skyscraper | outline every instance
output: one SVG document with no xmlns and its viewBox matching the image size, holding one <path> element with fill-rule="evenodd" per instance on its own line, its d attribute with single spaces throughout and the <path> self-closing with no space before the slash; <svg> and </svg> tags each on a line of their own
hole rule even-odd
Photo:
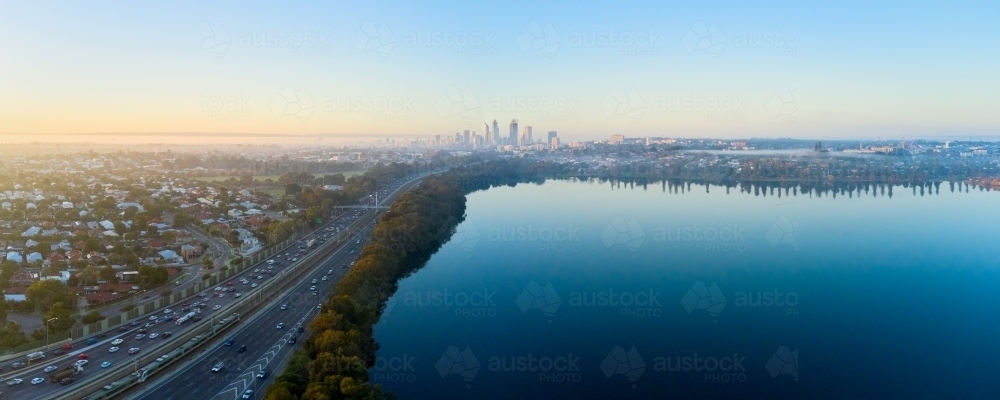
<svg viewBox="0 0 1000 400">
<path fill-rule="evenodd" d="M 556 138 L 557 136 L 557 132 L 555 131 L 549 131 L 548 133 L 546 142 L 549 143 L 551 143 L 553 138 Z"/>
<path fill-rule="evenodd" d="M 533 143 L 532 132 L 532 127 L 530 126 L 526 126 L 524 130 L 523 137 L 522 145 L 530 145 Z"/>
<path fill-rule="evenodd" d="M 468 130 L 464 130 L 464 134 L 463 143 L 467 144 L 470 143 L 470 131 Z"/>
<path fill-rule="evenodd" d="M 492 126 L 493 136 L 492 141 L 497 143 L 498 144 L 499 144 L 501 137 L 500 139 L 499 133 L 498 122 L 494 119 Z"/>
<path fill-rule="evenodd" d="M 484 123 L 485 127 L 485 131 L 484 137 L 485 135 L 485 141 L 488 145 L 492 140 L 492 134 L 490 130 L 490 127 L 488 123 Z"/>
<path fill-rule="evenodd" d="M 514 145 L 518 145 L 518 120 L 514 118 L 510 124 L 509 140 L 507 144 Z"/>
</svg>

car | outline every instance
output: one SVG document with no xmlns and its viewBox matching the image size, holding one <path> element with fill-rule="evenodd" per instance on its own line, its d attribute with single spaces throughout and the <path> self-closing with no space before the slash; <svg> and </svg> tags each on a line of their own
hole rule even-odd
<svg viewBox="0 0 1000 400">
<path fill-rule="evenodd" d="M 277 325 L 277 329 L 282 329 L 284 327 L 284 323 L 278 323 Z"/>
<path fill-rule="evenodd" d="M 321 279 L 322 281 L 326 281 L 328 278 L 327 276 L 323 276 Z"/>
<path fill-rule="evenodd" d="M 20 385 L 23 381 L 23 380 L 19 378 L 15 378 L 7 382 L 7 385 L 10 386 L 15 386 Z"/>
<path fill-rule="evenodd" d="M 257 278 L 258 279 L 263 279 L 263 276 L 262 275 L 258 275 Z"/>
<path fill-rule="evenodd" d="M 225 346 L 232 346 L 234 345 L 234 341 L 233 339 L 229 339 L 229 340 L 225 342 Z"/>
<path fill-rule="evenodd" d="M 286 304 L 282 304 L 280 308 L 282 310 L 286 310 L 288 309 L 288 305 Z"/>
<path fill-rule="evenodd" d="M 296 338 L 294 335 L 287 340 L 288 345 L 289 344 L 295 344 L 296 342 Z"/>
<path fill-rule="evenodd" d="M 333 274 L 333 270 L 332 269 L 327 271 L 327 275 L 329 275 Z"/>
<path fill-rule="evenodd" d="M 316 287 L 317 286 L 311 286 L 310 289 L 311 291 L 315 291 L 317 290 Z"/>
<path fill-rule="evenodd" d="M 143 328 L 141 328 L 136 331 L 138 333 L 147 333 L 147 329 Z"/>
<path fill-rule="evenodd" d="M 155 316 L 150 316 L 147 320 L 154 321 L 158 319 L 158 317 L 154 315 Z"/>
<path fill-rule="evenodd" d="M 213 310 L 218 310 L 222 308 L 221 305 L 217 305 L 213 306 L 212 310 L 215 311 Z"/>
<path fill-rule="evenodd" d="M 224 363 L 222 362 L 217 362 L 213 367 L 211 371 L 213 372 L 217 372 L 221 371 L 224 367 Z"/>
<path fill-rule="evenodd" d="M 136 340 L 140 340 L 146 337 L 146 335 L 142 334 L 138 334 L 133 338 Z"/>
<path fill-rule="evenodd" d="M 263 369 L 255 376 L 259 379 L 263 379 L 266 377 L 267 371 Z"/>
<path fill-rule="evenodd" d="M 148 337 L 150 339 L 154 339 L 160 336 L 156 333 L 150 333 Z"/>
<path fill-rule="evenodd" d="M 132 355 L 133 355 L 139 352 L 141 350 L 138 348 L 130 348 L 128 351 L 129 354 Z"/>
<path fill-rule="evenodd" d="M 115 346 L 116 346 L 122 343 L 123 343 L 123 339 L 119 338 L 115 339 L 110 343 Z"/>
<path fill-rule="evenodd" d="M 242 345 L 238 350 L 237 352 L 240 353 L 242 353 L 246 351 L 246 345 Z"/>
<path fill-rule="evenodd" d="M 118 328 L 118 332 L 125 332 L 129 329 L 127 327 L 123 326 Z"/>
<path fill-rule="evenodd" d="M 173 335 L 172 334 L 172 333 L 168 331 L 169 332 L 165 332 L 160 336 L 164 339 L 168 338 Z"/>
<path fill-rule="evenodd" d="M 164 310 L 164 314 L 171 314 L 173 311 L 169 308 L 168 308 Z"/>
<path fill-rule="evenodd" d="M 35 385 L 40 384 L 45 382 L 45 379 L 43 378 L 37 377 L 31 380 L 31 384 Z"/>
<path fill-rule="evenodd" d="M 237 298 L 241 297 L 241 293 L 237 293 L 233 296 Z"/>
<path fill-rule="evenodd" d="M 19 369 L 25 367 L 26 364 L 21 362 L 16 362 L 10 365 L 14 369 Z"/>
<path fill-rule="evenodd" d="M 311 283 L 314 284 L 318 283 L 318 280 L 314 278 L 315 279 L 312 279 Z"/>
<path fill-rule="evenodd" d="M 294 258 L 290 261 L 296 262 L 299 260 L 296 258 Z"/>
<path fill-rule="evenodd" d="M 233 282 L 227 282 L 226 285 L 228 286 L 232 286 L 234 285 Z"/>
<path fill-rule="evenodd" d="M 301 325 L 297 327 L 297 332 L 299 332 L 300 333 L 304 331 L 303 325 L 302 327 Z"/>
<path fill-rule="evenodd" d="M 315 291 L 310 292 L 312 293 L 312 295 L 316 296 L 319 294 L 317 293 L 319 292 Z"/>
<path fill-rule="evenodd" d="M 83 367 L 82 366 L 86 365 L 89 361 L 84 359 L 85 360 L 77 360 L 74 364 L 74 365 Z"/>
<path fill-rule="evenodd" d="M 316 308 L 318 309 L 322 309 L 322 304 L 318 304 Z"/>
<path fill-rule="evenodd" d="M 78 354 L 77 357 L 78 360 L 85 360 L 89 358 L 89 356 L 85 353 L 80 353 L 82 354 Z"/>
<path fill-rule="evenodd" d="M 119 347 L 111 347 L 110 349 L 109 347 L 109 352 L 112 353 L 119 351 Z"/>
<path fill-rule="evenodd" d="M 111 366 L 111 362 L 105 361 L 106 362 L 102 362 L 101 367 L 102 368 L 107 368 Z"/>
<path fill-rule="evenodd" d="M 171 321 L 175 318 L 172 316 L 168 316 L 164 318 L 164 321 Z"/>
<path fill-rule="evenodd" d="M 218 296 L 219 297 L 221 298 L 225 296 L 223 293 L 219 293 Z"/>
<path fill-rule="evenodd" d="M 243 394 L 242 398 L 245 399 L 252 399 L 253 397 L 254 391 L 251 389 L 247 389 Z"/>
<path fill-rule="evenodd" d="M 253 283 L 251 286 L 251 288 L 255 288 L 259 286 L 258 285 L 257 283 Z"/>
</svg>

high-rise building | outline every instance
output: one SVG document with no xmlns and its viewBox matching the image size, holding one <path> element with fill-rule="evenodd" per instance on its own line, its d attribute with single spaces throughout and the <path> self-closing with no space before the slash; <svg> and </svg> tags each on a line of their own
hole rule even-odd
<svg viewBox="0 0 1000 400">
<path fill-rule="evenodd" d="M 487 143 L 491 142 L 492 137 L 492 133 L 491 133 L 489 124 L 488 123 L 484 123 L 485 127 L 485 132 L 484 130 L 485 142 Z"/>
<path fill-rule="evenodd" d="M 470 143 L 470 131 L 468 130 L 464 130 L 464 137 L 462 141 L 462 142 L 467 144 Z"/>
<path fill-rule="evenodd" d="M 624 142 L 624 135 L 618 134 L 614 135 L 612 135 L 610 141 L 611 144 L 620 144 Z"/>
<path fill-rule="evenodd" d="M 524 130 L 523 137 L 524 139 L 522 144 L 525 145 L 529 145 L 533 143 L 532 132 L 532 127 L 530 126 L 526 126 Z"/>
<path fill-rule="evenodd" d="M 555 132 L 550 132 L 550 137 L 549 141 L 550 147 L 553 151 L 554 150 L 558 149 L 559 145 L 559 138 L 553 134 L 555 134 Z"/>
<path fill-rule="evenodd" d="M 508 144 L 512 145 L 516 145 L 518 142 L 518 120 L 514 118 L 510 124 L 510 128 Z"/>
<path fill-rule="evenodd" d="M 555 131 L 549 131 L 547 135 L 546 143 L 551 143 L 553 138 L 556 138 L 557 136 L 557 132 Z"/>
<path fill-rule="evenodd" d="M 493 135 L 492 142 L 496 142 L 498 145 L 501 140 L 501 138 L 499 134 L 498 122 L 494 119 L 492 126 Z"/>
</svg>

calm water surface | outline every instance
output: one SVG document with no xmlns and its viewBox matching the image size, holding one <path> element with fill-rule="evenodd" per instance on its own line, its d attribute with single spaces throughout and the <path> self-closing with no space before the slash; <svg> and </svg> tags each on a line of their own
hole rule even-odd
<svg viewBox="0 0 1000 400">
<path fill-rule="evenodd" d="M 1000 385 L 993 383 L 1000 372 L 1000 297 L 1000 227 L 1000 193 L 949 190 L 946 183 L 932 196 L 896 186 L 892 196 L 861 192 L 860 196 L 758 195 L 717 187 L 620 186 L 595 182 L 550 181 L 545 184 L 498 188 L 469 195 L 467 217 L 456 234 L 420 271 L 403 280 L 376 329 L 380 358 L 370 377 L 403 398 L 828 398 L 1000 398 Z"/>
</svg>

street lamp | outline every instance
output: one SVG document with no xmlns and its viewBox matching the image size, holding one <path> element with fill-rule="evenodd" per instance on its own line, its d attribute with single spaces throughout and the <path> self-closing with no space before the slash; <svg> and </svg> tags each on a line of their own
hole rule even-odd
<svg viewBox="0 0 1000 400">
<path fill-rule="evenodd" d="M 49 332 L 49 322 L 54 321 L 52 320 L 56 320 L 59 318 L 52 318 L 45 321 L 46 335 L 46 349 L 48 349 L 49 341 L 49 336 L 48 338 Z"/>
</svg>

